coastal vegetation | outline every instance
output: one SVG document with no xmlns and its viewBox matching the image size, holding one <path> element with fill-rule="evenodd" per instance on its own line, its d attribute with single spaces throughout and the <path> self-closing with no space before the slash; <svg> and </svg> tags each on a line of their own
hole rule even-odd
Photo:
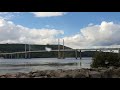
<svg viewBox="0 0 120 90">
<path fill-rule="evenodd" d="M 104 67 L 108 67 L 112 66 L 119 67 L 120 65 L 120 58 L 118 53 L 106 52 L 97 52 L 93 57 L 92 61 L 93 59 L 91 66 L 93 68 Z"/>
</svg>

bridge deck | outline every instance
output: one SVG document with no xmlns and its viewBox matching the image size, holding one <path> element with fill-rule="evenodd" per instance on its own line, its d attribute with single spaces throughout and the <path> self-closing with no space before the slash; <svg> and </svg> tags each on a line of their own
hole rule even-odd
<svg viewBox="0 0 120 90">
<path fill-rule="evenodd" d="M 32 51 L 28 51 L 24 52 L 26 51 L 21 52 L 17 52 L 7 53 L 0 53 L 0 55 L 13 54 L 17 54 L 28 53 L 41 52 L 52 52 L 65 51 L 76 51 L 74 50 L 81 51 L 79 50 L 88 51 L 92 51 L 96 50 L 94 51 L 99 50 L 119 50 L 120 48 L 93 48 L 89 49 L 72 49 L 58 50 L 49 50 L 51 51 L 44 50 Z"/>
</svg>

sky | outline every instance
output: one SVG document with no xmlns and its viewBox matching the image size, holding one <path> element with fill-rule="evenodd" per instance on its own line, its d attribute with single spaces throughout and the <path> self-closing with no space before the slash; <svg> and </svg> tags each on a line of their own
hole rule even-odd
<svg viewBox="0 0 120 90">
<path fill-rule="evenodd" d="M 101 47 L 120 47 L 120 12 L 0 12 L 0 43 L 19 43 L 38 44 L 57 44 L 57 42 L 59 37 L 60 40 L 61 45 L 62 43 L 63 38 L 65 42 L 65 46 L 78 49 L 83 48 L 89 48 L 94 47 L 92 48 Z"/>
</svg>

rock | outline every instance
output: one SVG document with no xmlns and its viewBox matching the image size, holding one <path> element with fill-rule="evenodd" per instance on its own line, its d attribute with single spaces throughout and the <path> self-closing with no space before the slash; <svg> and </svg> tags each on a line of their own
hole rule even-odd
<svg viewBox="0 0 120 90">
<path fill-rule="evenodd" d="M 72 76 L 74 77 L 71 78 L 87 78 L 86 75 L 79 73 L 78 73 Z"/>
<path fill-rule="evenodd" d="M 56 70 L 54 72 L 54 77 L 63 77 L 65 72 L 66 71 Z"/>
<path fill-rule="evenodd" d="M 29 77 L 27 73 L 22 73 L 20 72 L 16 74 L 16 78 L 28 78 Z"/>
<path fill-rule="evenodd" d="M 116 68 L 113 66 L 111 66 L 107 69 L 112 70 Z"/>
<path fill-rule="evenodd" d="M 30 78 L 34 77 L 38 77 L 45 76 L 46 75 L 46 71 L 33 71 L 35 72 L 31 72 L 29 73 L 29 77 L 32 77 Z"/>
<path fill-rule="evenodd" d="M 5 78 L 5 75 L 1 75 L 0 78 Z"/>
<path fill-rule="evenodd" d="M 119 68 L 112 70 L 112 77 L 116 77 L 114 78 L 119 77 L 120 77 L 120 68 Z"/>
<path fill-rule="evenodd" d="M 73 77 L 69 74 L 65 73 L 61 73 L 58 78 L 71 78 Z"/>
<path fill-rule="evenodd" d="M 49 70 L 46 72 L 46 75 L 48 78 L 55 77 L 55 73 L 59 72 L 59 71 L 54 71 L 54 70 L 49 71 Z M 60 72 L 61 72 L 61 71 Z"/>
<path fill-rule="evenodd" d="M 89 69 L 82 69 L 79 71 L 82 76 L 84 75 L 87 79 L 89 76 Z"/>
<path fill-rule="evenodd" d="M 10 74 L 0 75 L 0 78 L 120 78 L 120 68 L 108 67 L 110 68 L 98 68 L 84 69 L 68 70 L 61 70 L 63 69 L 57 70 L 51 70 L 39 71 L 35 71 L 27 73 L 19 73 L 21 72 L 14 74 Z"/>
<path fill-rule="evenodd" d="M 34 73 L 30 76 L 35 77 L 40 77 L 42 75 L 38 72 Z"/>
<path fill-rule="evenodd" d="M 16 78 L 16 76 L 17 75 L 13 74 L 8 78 Z"/>
<path fill-rule="evenodd" d="M 112 75 L 111 70 L 108 70 L 101 72 L 101 78 L 112 78 Z"/>
<path fill-rule="evenodd" d="M 92 78 L 101 78 L 101 74 L 99 72 L 95 71 L 91 71 L 90 73 L 89 71 L 89 77 Z"/>
</svg>

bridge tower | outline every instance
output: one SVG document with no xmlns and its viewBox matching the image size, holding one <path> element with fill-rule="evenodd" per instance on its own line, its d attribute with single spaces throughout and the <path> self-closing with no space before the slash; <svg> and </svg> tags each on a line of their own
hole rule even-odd
<svg viewBox="0 0 120 90">
<path fill-rule="evenodd" d="M 60 39 L 58 39 L 58 59 L 62 59 L 60 58 L 64 59 L 65 58 L 64 53 L 65 48 L 64 47 L 64 38 L 63 41 L 63 51 L 61 51 L 60 43 Z"/>
</svg>

